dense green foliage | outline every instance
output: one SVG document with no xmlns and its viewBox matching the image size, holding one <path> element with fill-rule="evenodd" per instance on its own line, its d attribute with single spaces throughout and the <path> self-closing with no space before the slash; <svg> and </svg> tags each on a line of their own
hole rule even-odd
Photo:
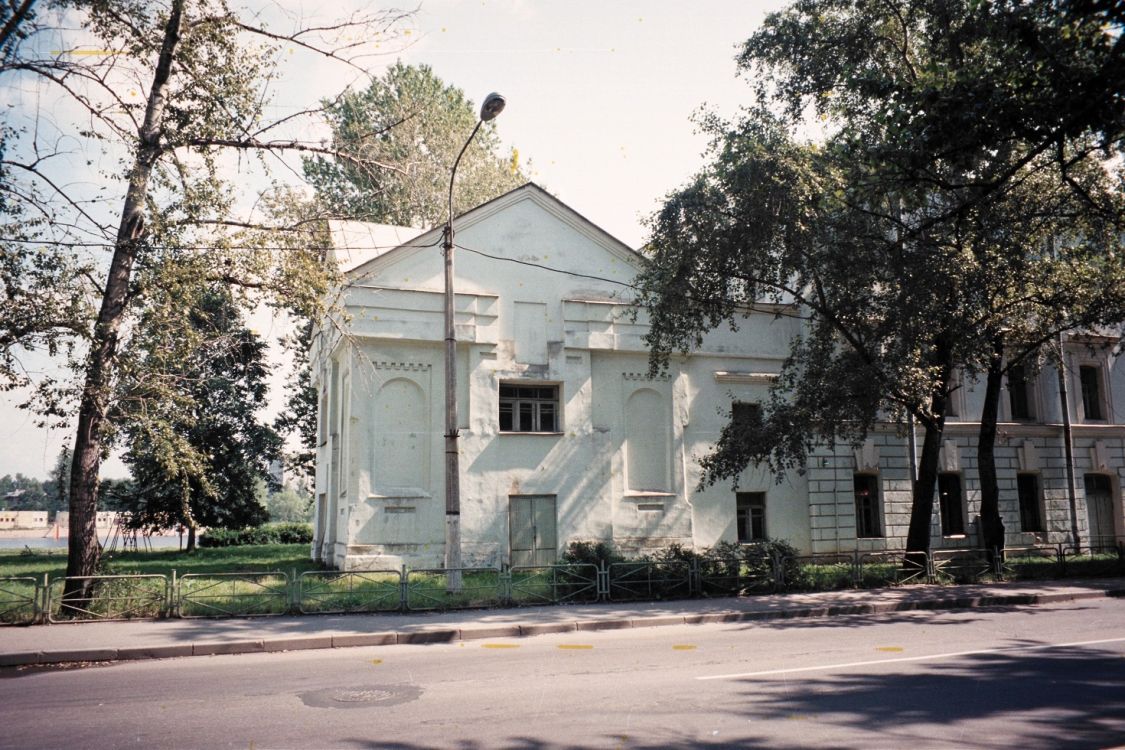
<svg viewBox="0 0 1125 750">
<path fill-rule="evenodd" d="M 667 366 L 669 353 L 697 345 L 706 331 L 756 312 L 804 316 L 803 334 L 792 346 L 760 424 L 728 425 L 714 454 L 704 460 L 707 482 L 736 477 L 749 465 L 763 462 L 776 472 L 803 468 L 815 444 L 860 443 L 875 422 L 911 415 L 925 430 L 907 548 L 927 550 L 938 454 L 954 372 L 986 373 L 1008 346 L 1025 356 L 1068 329 L 1125 319 L 1121 241 L 1123 203 L 1120 153 L 1125 95 L 1119 19 L 1061 10 L 1049 0 L 1027 2 L 802 0 L 770 16 L 744 47 L 739 64 L 756 82 L 757 102 L 735 122 L 704 119 L 713 140 L 709 164 L 652 219 L 651 262 L 638 280 L 652 321 L 653 369 Z M 799 134 L 817 131 L 815 142 Z"/>
<path fill-rule="evenodd" d="M 311 544 L 313 537 L 313 530 L 309 523 L 272 523 L 258 526 L 238 529 L 210 529 L 202 535 L 199 542 L 200 546 L 209 548 L 260 545 L 270 545 Z"/>
<path fill-rule="evenodd" d="M 318 156 L 305 159 L 305 175 L 330 213 L 340 217 L 405 226 L 433 226 L 446 220 L 450 171 L 478 118 L 478 112 L 460 89 L 444 83 L 429 67 L 395 63 L 365 90 L 345 93 L 325 105 L 333 133 L 332 147 L 354 159 L 331 159 Z M 458 169 L 458 183 L 453 196 L 454 216 L 524 183 L 514 151 L 507 160 L 497 155 L 499 145 L 494 122 L 484 123 L 464 155 Z M 370 169 L 370 163 L 389 165 L 393 169 Z"/>
<path fill-rule="evenodd" d="M 295 360 L 295 365 L 287 377 L 285 406 L 272 425 L 280 437 L 294 439 L 297 447 L 284 455 L 285 470 L 311 485 L 315 480 L 315 468 L 317 431 L 318 395 L 312 383 L 312 374 L 310 358 L 313 324 L 311 319 L 306 319 L 284 342 L 286 350 Z"/>
<path fill-rule="evenodd" d="M 268 493 L 265 503 L 270 522 L 288 522 L 307 523 L 312 520 L 313 512 L 313 499 L 311 495 L 287 486 L 277 491 Z"/>
<path fill-rule="evenodd" d="M 169 452 L 178 441 L 176 416 L 160 424 L 161 403 L 136 401 L 138 372 L 129 366 L 150 356 L 139 339 L 162 337 L 178 312 L 167 301 L 181 300 L 183 316 L 204 291 L 225 287 L 238 307 L 252 308 L 263 302 L 313 316 L 336 272 L 325 265 L 321 226 L 301 210 L 289 211 L 288 191 L 275 183 L 261 200 L 243 200 L 242 184 L 270 184 L 273 165 L 293 173 L 283 154 L 338 153 L 320 144 L 300 140 L 301 128 L 319 120 L 319 108 L 286 108 L 275 118 L 269 101 L 284 62 L 313 54 L 355 71 L 372 45 L 394 43 L 402 11 L 359 10 L 343 21 L 319 23 L 316 29 L 267 30 L 263 16 L 220 0 L 171 0 L 167 2 L 42 0 L 11 36 L 4 25 L 0 70 L 5 82 L 31 92 L 30 100 L 63 95 L 67 105 L 15 107 L 3 132 L 3 280 L 7 297 L 0 313 L 0 387 L 32 386 L 30 405 L 48 420 L 77 413 L 70 493 L 70 574 L 87 574 L 97 567 L 98 550 L 93 515 L 97 505 L 99 469 L 125 414 L 147 414 L 145 432 L 165 469 L 175 464 L 180 477 L 203 476 L 189 455 L 181 461 Z M 75 376 L 69 382 L 28 381 L 8 365 L 28 348 L 66 359 Z M 62 180 L 53 165 L 73 162 L 72 153 L 82 153 L 95 176 L 75 175 L 67 165 Z M 105 51 L 94 55 L 58 53 L 59 45 Z M 48 123 L 51 111 L 71 119 Z M 191 358 L 188 346 L 171 350 Z M 177 369 L 169 360 L 160 375 Z"/>
<path fill-rule="evenodd" d="M 267 514 L 258 497 L 259 483 L 268 479 L 269 462 L 280 453 L 280 440 L 271 428 L 261 423 L 256 413 L 266 394 L 265 343 L 245 327 L 231 295 L 222 287 L 203 289 L 196 299 L 169 298 L 166 305 L 150 305 L 128 357 L 122 360 L 123 375 L 119 382 L 121 413 L 114 415 L 127 447 L 124 458 L 134 477 L 130 522 L 135 528 L 164 529 L 180 525 L 188 527 L 239 528 L 267 521 Z"/>
</svg>

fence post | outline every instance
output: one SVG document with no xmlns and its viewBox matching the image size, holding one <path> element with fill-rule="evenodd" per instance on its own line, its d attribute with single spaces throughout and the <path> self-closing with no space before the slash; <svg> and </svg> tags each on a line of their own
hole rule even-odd
<svg viewBox="0 0 1125 750">
<path fill-rule="evenodd" d="M 402 563 L 400 571 L 400 611 L 406 611 L 408 606 L 408 573 L 406 564 Z"/>
<path fill-rule="evenodd" d="M 609 600 L 610 596 L 610 586 L 609 571 L 607 562 L 603 560 L 599 561 L 596 576 L 597 584 L 596 582 L 597 595 L 599 600 Z"/>
<path fill-rule="evenodd" d="M 785 580 L 783 567 L 780 561 L 780 557 L 776 550 L 772 550 L 770 554 L 771 575 L 774 591 L 779 592 L 785 590 Z"/>
<path fill-rule="evenodd" d="M 499 581 L 499 597 L 504 606 L 510 606 L 512 601 L 512 578 L 511 571 L 506 566 L 502 564 L 498 575 Z"/>
<path fill-rule="evenodd" d="M 50 620 L 48 615 L 50 606 L 49 595 L 49 574 L 44 572 L 42 592 L 36 592 L 35 603 L 33 614 L 33 621 L 41 622 L 43 624 L 49 624 Z"/>
<path fill-rule="evenodd" d="M 862 583 L 862 561 L 858 549 L 852 550 L 852 578 L 853 588 L 860 588 Z"/>
<path fill-rule="evenodd" d="M 294 566 L 291 570 L 291 576 L 287 586 L 288 606 L 288 610 L 290 614 L 297 614 L 299 611 L 299 606 L 300 594 L 298 588 L 299 586 L 298 581 L 297 570 Z"/>
<path fill-rule="evenodd" d="M 176 605 L 178 590 L 178 579 L 176 570 L 172 568 L 170 584 L 167 594 L 167 599 L 165 608 L 166 616 L 170 618 L 176 616 Z"/>
</svg>

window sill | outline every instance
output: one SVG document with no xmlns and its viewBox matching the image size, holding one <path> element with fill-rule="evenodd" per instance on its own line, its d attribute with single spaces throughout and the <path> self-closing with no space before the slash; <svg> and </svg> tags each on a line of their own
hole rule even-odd
<svg viewBox="0 0 1125 750">
<path fill-rule="evenodd" d="M 523 431 L 498 431 L 498 434 L 502 436 L 522 435 L 533 436 L 562 436 L 566 434 L 563 432 L 545 432 Z"/>
<path fill-rule="evenodd" d="M 662 491 L 626 491 L 623 496 L 628 499 L 637 498 L 635 499 L 656 498 L 661 498 L 678 497 L 677 493 Z"/>
</svg>

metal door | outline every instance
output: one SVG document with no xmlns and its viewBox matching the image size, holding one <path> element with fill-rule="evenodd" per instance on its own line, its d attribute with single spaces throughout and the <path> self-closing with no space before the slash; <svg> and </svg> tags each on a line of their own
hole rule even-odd
<svg viewBox="0 0 1125 750">
<path fill-rule="evenodd" d="M 527 567 L 549 565 L 556 561 L 557 551 L 556 512 L 556 496 L 528 496 L 510 496 L 510 543 L 512 567 Z"/>
<path fill-rule="evenodd" d="M 1090 542 L 1095 545 L 1100 541 L 1105 542 L 1107 537 L 1113 537 L 1115 533 L 1114 524 L 1111 484 L 1108 476 L 1097 474 L 1086 474 L 1085 479 L 1085 489 L 1089 526 Z"/>
</svg>

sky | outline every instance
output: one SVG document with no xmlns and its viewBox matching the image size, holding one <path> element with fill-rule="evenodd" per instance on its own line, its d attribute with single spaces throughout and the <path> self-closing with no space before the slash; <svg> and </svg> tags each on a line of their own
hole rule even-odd
<svg viewBox="0 0 1125 750">
<path fill-rule="evenodd" d="M 607 232 L 635 249 L 645 242 L 644 219 L 659 209 L 663 197 L 683 184 L 703 163 L 707 140 L 692 121 L 703 108 L 730 117 L 750 101 L 751 82 L 737 76 L 735 57 L 738 47 L 781 2 L 746 0 L 450 0 L 424 0 L 402 29 L 406 32 L 376 63 L 384 66 L 396 61 L 430 65 L 441 79 L 462 89 L 478 105 L 490 91 L 502 93 L 508 104 L 495 123 L 505 148 L 516 148 L 530 178 Z M 71 430 L 37 428 L 31 415 L 17 409 L 18 394 L 0 393 L 0 473 L 46 478 Z M 272 92 L 279 112 L 329 96 L 358 81 L 352 71 L 324 62 L 309 62 L 291 69 Z M 275 0 L 265 10 L 280 27 L 298 17 L 371 5 L 363 0 L 331 3 Z M 127 468 L 113 456 L 103 466 L 103 477 L 127 476 Z M 267 321 L 258 325 L 276 331 L 277 325 Z"/>
</svg>

